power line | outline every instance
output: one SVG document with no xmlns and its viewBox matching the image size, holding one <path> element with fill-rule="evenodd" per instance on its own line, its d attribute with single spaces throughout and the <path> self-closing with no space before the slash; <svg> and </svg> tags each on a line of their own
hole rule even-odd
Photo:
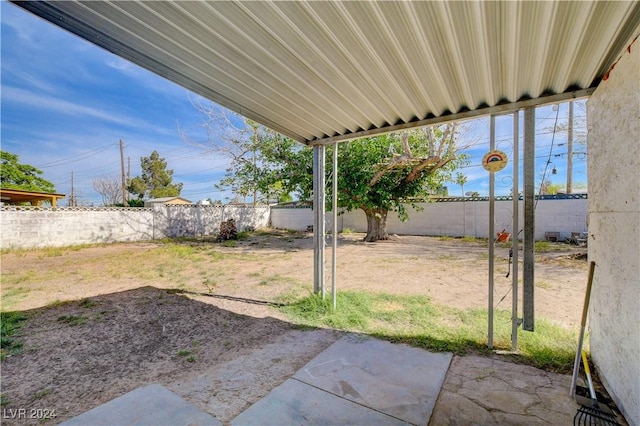
<svg viewBox="0 0 640 426">
<path fill-rule="evenodd" d="M 85 152 L 68 157 L 50 162 L 43 165 L 37 167 L 43 169 L 45 168 L 54 167 L 72 163 L 80 161 L 91 157 L 106 150 L 115 144 L 110 144 L 94 150 Z"/>
</svg>

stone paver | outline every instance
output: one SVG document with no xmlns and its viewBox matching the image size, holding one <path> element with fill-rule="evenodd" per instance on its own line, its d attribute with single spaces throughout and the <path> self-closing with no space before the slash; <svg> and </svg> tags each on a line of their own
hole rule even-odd
<svg viewBox="0 0 640 426">
<path fill-rule="evenodd" d="M 491 358 L 472 356 L 454 357 L 447 374 L 429 424 L 434 425 L 543 425 L 571 425 L 578 406 L 574 399 L 569 396 L 571 377 L 547 372 L 528 366 L 510 363 Z"/>
</svg>

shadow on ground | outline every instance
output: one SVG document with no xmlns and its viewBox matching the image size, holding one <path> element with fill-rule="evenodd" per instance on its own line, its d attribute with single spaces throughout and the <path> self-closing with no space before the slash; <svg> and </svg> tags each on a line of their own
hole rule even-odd
<svg viewBox="0 0 640 426">
<path fill-rule="evenodd" d="M 22 344 L 22 349 L 2 361 L 2 399 L 5 412 L 21 409 L 30 410 L 45 409 L 56 414 L 55 422 L 63 421 L 148 383 L 160 383 L 173 389 L 176 383 L 186 383 L 212 369 L 239 358 L 244 354 L 287 338 L 289 333 L 299 332 L 294 325 L 274 318 L 256 318 L 237 314 L 174 292 L 150 287 L 141 288 L 69 302 L 23 312 L 28 317 L 14 338 Z M 265 387 L 264 393 L 278 384 L 336 339 L 327 332 L 326 341 L 319 339 L 317 347 L 310 345 L 308 356 L 302 351 L 284 351 L 268 359 L 270 364 L 288 365 L 260 384 L 236 382 L 238 394 L 244 386 Z M 3 418 L 3 424 L 25 424 L 25 419 Z M 177 393 L 193 393 L 192 398 L 199 398 L 192 383 L 192 389 Z"/>
</svg>

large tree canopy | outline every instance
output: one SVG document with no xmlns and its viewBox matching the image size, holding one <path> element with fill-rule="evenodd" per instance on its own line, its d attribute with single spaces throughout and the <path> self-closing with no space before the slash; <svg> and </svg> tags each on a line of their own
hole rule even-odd
<svg viewBox="0 0 640 426">
<path fill-rule="evenodd" d="M 412 203 L 416 198 L 440 192 L 445 182 L 452 179 L 451 173 L 464 158 L 456 155 L 456 126 L 452 124 L 409 131 L 355 140 L 340 145 L 338 149 L 338 207 L 347 210 L 362 209 L 366 215 L 368 226 L 365 241 L 388 239 L 386 227 L 388 211 L 397 211 L 401 220 L 409 219 L 404 203 Z M 297 190 L 303 198 L 310 197 L 312 192 L 312 176 L 311 149 L 304 149 L 288 153 L 288 157 L 279 160 L 286 165 L 279 176 L 289 189 Z M 333 177 L 332 165 L 330 160 L 327 165 L 329 176 L 328 185 L 330 189 Z M 328 157 L 331 158 L 333 148 L 328 148 Z"/>
<path fill-rule="evenodd" d="M 339 144 L 338 207 L 347 210 L 360 209 L 365 212 L 368 222 L 367 241 L 387 239 L 386 220 L 389 211 L 397 211 L 403 221 L 409 217 L 404 205 L 413 202 L 415 198 L 439 192 L 446 181 L 453 181 L 452 171 L 465 159 L 458 154 L 457 139 L 458 129 L 454 123 L 355 140 Z M 281 199 L 291 193 L 296 193 L 300 199 L 311 199 L 313 187 L 312 149 L 304 146 L 256 123 L 223 113 L 218 108 L 205 105 L 195 105 L 205 118 L 203 126 L 207 131 L 207 140 L 196 144 L 226 156 L 230 161 L 225 178 L 218 184 L 218 188 L 229 188 L 242 197 L 253 193 L 255 201 L 260 195 L 263 199 Z M 331 161 L 327 161 L 328 188 L 333 178 Z M 333 148 L 329 146 L 327 156 L 331 158 Z M 183 135 L 185 139 L 192 143 L 193 139 Z"/>
<path fill-rule="evenodd" d="M 165 159 L 160 157 L 158 151 L 153 151 L 149 157 L 141 157 L 141 161 L 142 175 L 134 177 L 128 182 L 127 189 L 130 193 L 137 195 L 140 200 L 147 195 L 151 198 L 174 197 L 179 196 L 183 185 L 182 183 L 172 184 L 173 174 L 173 170 L 166 170 L 167 164 Z"/>
<path fill-rule="evenodd" d="M 0 184 L 2 188 L 11 189 L 19 189 L 29 191 L 55 193 L 55 185 L 41 177 L 43 172 L 31 165 L 19 163 L 19 156 L 5 151 L 0 151 Z"/>
</svg>

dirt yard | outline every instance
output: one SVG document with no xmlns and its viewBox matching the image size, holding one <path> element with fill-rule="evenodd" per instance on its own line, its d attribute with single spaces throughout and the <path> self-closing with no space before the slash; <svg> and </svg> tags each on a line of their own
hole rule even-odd
<svg viewBox="0 0 640 426">
<path fill-rule="evenodd" d="M 63 421 L 145 384 L 161 383 L 225 423 L 280 383 L 340 336 L 332 330 L 299 330 L 268 302 L 288 302 L 312 292 L 313 251 L 311 234 L 278 232 L 267 235 L 258 234 L 238 243 L 184 242 L 177 244 L 144 243 L 9 252 L 2 255 L 2 311 L 25 311 L 28 317 L 16 337 L 23 345 L 21 350 L 2 361 L 3 423 L 8 424 L 38 424 L 45 413 L 53 414 L 52 424 Z M 362 234 L 348 234 L 339 236 L 337 290 L 365 290 L 373 292 L 428 295 L 434 303 L 460 308 L 487 308 L 488 257 L 486 246 L 481 243 L 425 237 L 403 236 L 373 244 L 361 242 Z M 536 316 L 578 329 L 587 277 L 585 250 L 563 246 L 570 251 L 553 251 L 536 255 Z M 497 247 L 494 303 L 501 309 L 511 309 L 510 278 L 505 277 L 508 270 L 508 248 Z M 331 255 L 327 249 L 327 269 L 329 273 Z M 15 415 L 25 408 L 26 418 Z"/>
</svg>

